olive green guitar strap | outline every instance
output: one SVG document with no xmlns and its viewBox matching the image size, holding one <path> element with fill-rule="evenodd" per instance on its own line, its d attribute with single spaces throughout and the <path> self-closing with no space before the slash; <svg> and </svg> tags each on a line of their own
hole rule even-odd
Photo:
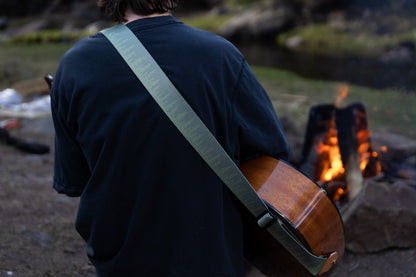
<svg viewBox="0 0 416 277">
<path fill-rule="evenodd" d="M 316 256 L 304 247 L 294 235 L 286 228 L 281 220 L 273 216 L 269 211 L 266 205 L 249 183 L 233 161 L 193 110 L 164 73 L 136 36 L 122 23 L 101 32 L 113 45 L 157 103 L 192 146 L 225 184 L 256 218 L 260 227 L 266 228 L 274 238 L 278 241 L 313 275 L 317 275 L 327 260 L 326 256 Z"/>
</svg>

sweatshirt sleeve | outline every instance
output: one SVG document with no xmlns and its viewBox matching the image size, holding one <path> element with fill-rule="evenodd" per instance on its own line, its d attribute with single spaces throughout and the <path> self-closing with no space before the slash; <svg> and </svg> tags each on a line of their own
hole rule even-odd
<svg viewBox="0 0 416 277">
<path fill-rule="evenodd" d="M 234 94 L 233 103 L 233 110 L 239 146 L 237 150 L 236 156 L 240 161 L 244 161 L 255 158 L 261 155 L 268 155 L 278 159 L 287 160 L 290 158 L 291 152 L 289 144 L 286 138 L 281 124 L 275 112 L 271 102 L 267 94 L 246 62 L 247 61 L 243 61 L 241 71 Z"/>
<path fill-rule="evenodd" d="M 75 135 L 63 111 L 67 110 L 65 99 L 62 94 L 56 86 L 53 86 L 51 92 L 51 108 L 53 121 L 55 129 L 55 147 L 54 174 L 53 187 L 58 193 L 62 193 L 73 198 L 81 195 L 90 175 L 90 171 L 79 144 L 75 139 Z M 59 82 L 59 77 L 54 79 L 54 84 Z"/>
</svg>

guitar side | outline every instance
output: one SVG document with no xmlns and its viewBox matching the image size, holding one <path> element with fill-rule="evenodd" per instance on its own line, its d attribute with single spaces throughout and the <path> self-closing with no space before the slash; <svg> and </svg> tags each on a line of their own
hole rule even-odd
<svg viewBox="0 0 416 277">
<path fill-rule="evenodd" d="M 305 247 L 317 256 L 328 255 L 336 253 L 339 259 L 344 254 L 345 242 L 343 224 L 339 212 L 321 187 L 289 164 L 267 156 L 263 156 L 241 164 L 240 169 L 258 194 L 268 205 L 271 211 L 280 218 Z M 308 272 L 275 241 L 268 232 L 257 227 L 255 220 L 249 216 L 245 216 L 245 227 L 246 239 L 245 243 L 246 253 L 246 258 L 261 271 L 269 276 L 311 276 Z M 323 272 L 331 268 L 322 269 Z M 254 242 L 253 237 L 257 238 Z"/>
</svg>

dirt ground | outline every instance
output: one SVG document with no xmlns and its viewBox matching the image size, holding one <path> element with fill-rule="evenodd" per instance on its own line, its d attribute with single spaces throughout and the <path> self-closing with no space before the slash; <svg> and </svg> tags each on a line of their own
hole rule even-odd
<svg viewBox="0 0 416 277">
<path fill-rule="evenodd" d="M 94 276 L 94 268 L 89 264 L 85 254 L 85 245 L 74 230 L 74 222 L 78 199 L 58 195 L 51 187 L 53 175 L 53 130 L 50 118 L 38 120 L 27 120 L 22 122 L 22 129 L 12 132 L 14 136 L 51 146 L 51 153 L 43 155 L 28 154 L 4 144 L 0 144 L 0 267 L 0 277 L 9 276 L 25 277 L 34 276 Z"/>
<path fill-rule="evenodd" d="M 43 155 L 37 155 L 24 153 L 0 142 L 0 277 L 12 276 L 17 277 L 38 277 L 42 276 L 67 277 L 95 276 L 94 269 L 85 256 L 85 244 L 77 234 L 74 227 L 78 199 L 59 195 L 52 189 L 53 167 L 53 130 L 50 118 L 32 120 L 24 120 L 20 129 L 13 132 L 14 136 L 50 145 L 51 153 Z M 383 277 L 416 276 L 416 249 L 394 249 L 374 254 L 355 254 L 347 252 L 342 260 L 328 276 L 372 276 Z"/>
</svg>

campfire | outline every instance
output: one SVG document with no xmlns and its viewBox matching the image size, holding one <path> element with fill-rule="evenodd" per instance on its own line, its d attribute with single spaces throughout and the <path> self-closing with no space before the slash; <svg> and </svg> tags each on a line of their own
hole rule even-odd
<svg viewBox="0 0 416 277">
<path fill-rule="evenodd" d="M 299 166 L 301 170 L 310 175 L 312 179 L 318 182 L 327 192 L 330 198 L 335 202 L 344 202 L 353 197 L 361 190 L 364 182 L 364 178 L 372 178 L 381 175 L 381 168 L 379 158 L 379 154 L 372 149 L 370 135 L 365 108 L 361 103 L 354 103 L 347 105 L 343 105 L 343 101 L 348 93 L 348 86 L 340 86 L 338 92 L 339 95 L 335 104 L 326 104 L 313 106 L 310 111 L 301 160 Z"/>
</svg>

